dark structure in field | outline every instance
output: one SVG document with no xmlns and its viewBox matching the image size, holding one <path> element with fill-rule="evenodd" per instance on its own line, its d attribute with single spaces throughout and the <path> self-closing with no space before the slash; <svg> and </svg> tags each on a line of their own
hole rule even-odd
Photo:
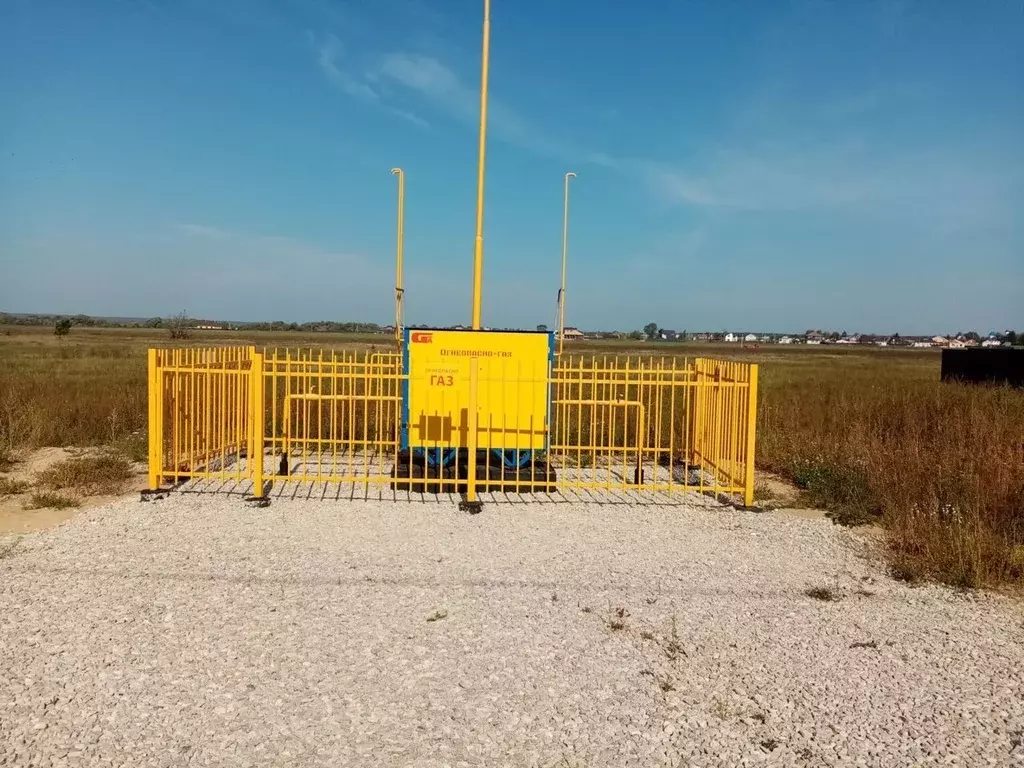
<svg viewBox="0 0 1024 768">
<path fill-rule="evenodd" d="M 1024 348 L 1014 348 L 1005 347 L 993 349 L 970 348 L 964 349 L 946 349 L 942 350 L 941 373 L 942 382 L 956 380 L 969 383 L 985 383 L 1008 384 L 1015 387 L 1024 387 Z"/>
</svg>

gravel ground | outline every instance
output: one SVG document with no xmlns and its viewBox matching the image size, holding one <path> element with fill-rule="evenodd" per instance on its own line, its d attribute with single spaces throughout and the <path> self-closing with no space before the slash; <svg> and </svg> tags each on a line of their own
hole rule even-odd
<svg viewBox="0 0 1024 768">
<path fill-rule="evenodd" d="M 801 766 L 1024 765 L 1024 631 L 1021 611 L 1014 600 L 905 585 L 889 579 L 853 536 L 829 523 L 736 511 L 703 503 L 683 507 L 580 504 L 489 504 L 479 516 L 460 515 L 452 502 L 275 500 L 267 509 L 248 508 L 235 497 L 179 494 L 150 504 L 127 501 L 82 515 L 58 530 L 24 536 L 0 561 L 0 765 L 593 766 Z M 837 599 L 826 602 L 804 594 L 812 586 Z"/>
</svg>

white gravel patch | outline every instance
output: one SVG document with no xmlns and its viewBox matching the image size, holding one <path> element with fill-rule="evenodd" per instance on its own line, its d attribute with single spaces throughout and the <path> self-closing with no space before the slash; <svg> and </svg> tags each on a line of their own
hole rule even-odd
<svg viewBox="0 0 1024 768">
<path fill-rule="evenodd" d="M 0 563 L 0 765 L 65 766 L 342 766 L 803 766 L 1024 765 L 1024 631 L 1019 604 L 1010 599 L 895 583 L 864 555 L 854 536 L 827 523 L 736 511 L 707 504 L 682 507 L 582 503 L 488 504 L 481 515 L 464 516 L 448 498 L 395 502 L 275 498 L 269 509 L 248 508 L 236 497 L 177 493 L 150 505 L 129 501 L 84 514 L 57 530 L 25 536 Z M 812 585 L 834 589 L 839 600 L 826 603 L 803 594 Z"/>
</svg>

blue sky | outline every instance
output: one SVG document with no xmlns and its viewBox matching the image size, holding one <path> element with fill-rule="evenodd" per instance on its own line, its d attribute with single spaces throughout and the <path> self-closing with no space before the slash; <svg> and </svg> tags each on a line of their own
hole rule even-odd
<svg viewBox="0 0 1024 768">
<path fill-rule="evenodd" d="M 567 323 L 587 328 L 636 328 L 652 321 L 669 328 L 934 332 L 1024 328 L 1024 7 L 1020 0 L 690 0 L 493 0 L 490 133 L 486 201 L 484 323 L 528 327 L 554 319 L 561 243 L 563 173 L 576 171 L 571 202 Z M 3 0 L 0 48 L 0 310 L 147 316 L 180 312 L 211 318 L 389 321 L 392 315 L 396 164 L 407 173 L 406 254 L 407 322 L 445 324 L 469 321 L 474 219 L 481 4 L 475 0 Z"/>
</svg>

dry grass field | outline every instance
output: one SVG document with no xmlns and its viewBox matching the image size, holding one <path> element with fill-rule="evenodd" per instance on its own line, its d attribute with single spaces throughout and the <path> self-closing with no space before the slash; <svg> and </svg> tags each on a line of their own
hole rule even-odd
<svg viewBox="0 0 1024 768">
<path fill-rule="evenodd" d="M 736 358 L 762 363 L 758 466 L 787 478 L 802 488 L 808 503 L 829 509 L 835 521 L 850 524 L 877 522 L 886 529 L 893 573 L 906 579 L 931 578 L 966 587 L 1024 582 L 1024 392 L 1006 389 L 940 384 L 938 352 L 916 350 L 803 347 L 744 348 L 703 344 L 681 345 L 622 342 L 573 346 L 597 353 L 664 354 Z M 61 340 L 49 328 L 0 328 L 0 466 L 23 450 L 46 446 L 109 446 L 115 454 L 137 461 L 145 457 L 146 399 L 145 348 L 171 344 L 165 330 L 77 329 Z M 189 344 L 251 343 L 265 346 L 389 347 L 386 337 L 327 334 L 198 332 Z"/>
</svg>

